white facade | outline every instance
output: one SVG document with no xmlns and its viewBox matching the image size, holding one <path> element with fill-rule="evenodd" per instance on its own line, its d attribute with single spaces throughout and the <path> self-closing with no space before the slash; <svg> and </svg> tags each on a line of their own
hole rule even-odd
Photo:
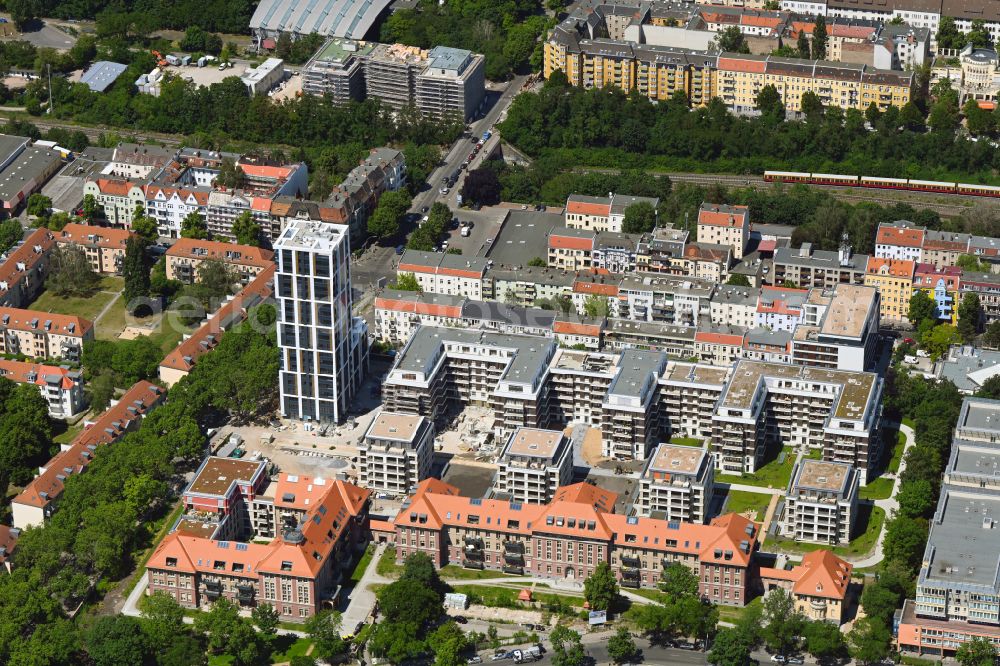
<svg viewBox="0 0 1000 666">
<path fill-rule="evenodd" d="M 349 228 L 345 226 L 292 219 L 275 244 L 277 267 L 275 293 L 278 303 L 278 342 L 281 354 L 280 398 L 282 414 L 287 418 L 338 423 L 346 416 L 348 404 L 360 384 L 367 361 L 367 327 L 363 320 L 353 317 L 350 266 Z"/>
<path fill-rule="evenodd" d="M 780 7 L 782 11 L 788 11 L 801 14 L 814 15 L 821 15 L 825 16 L 827 13 L 827 5 L 825 1 L 821 2 L 814 2 L 802 0 L 781 0 Z"/>
<path fill-rule="evenodd" d="M 162 237 L 171 238 L 179 238 L 183 219 L 191 213 L 197 213 L 205 217 L 208 199 L 208 191 L 199 191 L 152 186 L 148 186 L 146 196 L 146 214 L 157 222 L 157 233 Z"/>
<path fill-rule="evenodd" d="M 434 430 L 433 424 L 423 416 L 393 413 L 382 410 L 374 418 L 364 438 L 359 444 L 359 462 L 360 484 L 375 491 L 396 495 L 411 494 L 419 482 L 430 476 L 433 460 L 433 448 Z"/>
<path fill-rule="evenodd" d="M 711 456 L 706 449 L 701 448 L 660 444 L 650 457 L 640 479 L 640 486 L 635 508 L 639 515 L 648 517 L 653 516 L 670 521 L 705 523 L 714 491 L 714 467 Z"/>
<path fill-rule="evenodd" d="M 92 195 L 103 210 L 107 221 L 109 225 L 121 228 L 130 228 L 136 204 L 145 206 L 146 202 L 145 194 L 142 185 L 128 183 L 121 187 L 116 183 L 101 180 L 91 181 L 85 182 L 83 196 Z"/>
<path fill-rule="evenodd" d="M 798 541 L 836 545 L 849 543 L 852 533 L 858 496 L 859 476 L 851 465 L 803 459 L 794 469 L 785 501 L 785 512 L 781 525 L 783 534 Z"/>
<path fill-rule="evenodd" d="M 569 485 L 573 478 L 572 445 L 561 431 L 519 427 L 512 433 L 499 457 L 499 470 L 494 492 L 508 494 L 512 501 L 524 503 L 549 503 L 560 486 Z"/>
</svg>

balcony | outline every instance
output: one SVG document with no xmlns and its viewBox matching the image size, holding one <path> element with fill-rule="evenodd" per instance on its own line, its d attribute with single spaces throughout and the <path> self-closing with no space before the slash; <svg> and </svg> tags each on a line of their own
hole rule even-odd
<svg viewBox="0 0 1000 666">
<path fill-rule="evenodd" d="M 639 588 L 641 584 L 641 577 L 638 569 L 629 567 L 627 567 L 622 569 L 622 578 L 620 582 L 622 587 Z"/>
<path fill-rule="evenodd" d="M 629 568 L 633 569 L 637 569 L 641 566 L 641 562 L 638 557 L 624 556 L 621 559 L 623 566 Z"/>
<path fill-rule="evenodd" d="M 470 547 L 466 547 L 464 553 L 464 557 L 471 560 L 482 561 L 484 560 L 484 551 L 481 549 Z"/>
<path fill-rule="evenodd" d="M 237 599 L 241 604 L 248 605 L 253 603 L 255 594 L 255 589 L 253 585 L 237 585 Z"/>
<path fill-rule="evenodd" d="M 471 559 L 467 558 L 463 560 L 463 567 L 469 569 L 485 570 L 485 566 L 484 562 Z"/>
<path fill-rule="evenodd" d="M 213 601 L 219 598 L 222 594 L 222 584 L 218 581 L 212 581 L 210 580 L 205 582 L 205 593 L 208 599 L 213 600 Z"/>
<path fill-rule="evenodd" d="M 467 536 L 464 540 L 467 548 L 474 548 L 480 550 L 484 547 L 484 540 L 480 537 L 471 537 Z"/>
<path fill-rule="evenodd" d="M 525 550 L 523 542 L 511 541 L 504 541 L 504 549 L 505 553 L 509 553 L 523 555 Z"/>
<path fill-rule="evenodd" d="M 524 570 L 522 566 L 518 566 L 509 564 L 504 564 L 502 568 L 503 573 L 518 575 L 524 575 Z"/>
<path fill-rule="evenodd" d="M 504 555 L 504 562 L 507 564 L 523 567 L 524 563 L 524 558 L 522 554 L 505 552 Z"/>
</svg>

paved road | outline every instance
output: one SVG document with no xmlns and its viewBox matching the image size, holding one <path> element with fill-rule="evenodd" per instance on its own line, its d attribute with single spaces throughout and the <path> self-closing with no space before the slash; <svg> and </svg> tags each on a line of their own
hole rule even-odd
<svg viewBox="0 0 1000 666">
<path fill-rule="evenodd" d="M 375 592 L 371 588 L 371 584 L 388 583 L 392 581 L 377 574 L 377 564 L 386 547 L 386 544 L 378 544 L 375 553 L 361 579 L 350 592 L 348 604 L 342 611 L 342 628 L 345 633 L 352 633 L 357 624 L 366 620 L 371 613 L 376 602 Z"/>
</svg>

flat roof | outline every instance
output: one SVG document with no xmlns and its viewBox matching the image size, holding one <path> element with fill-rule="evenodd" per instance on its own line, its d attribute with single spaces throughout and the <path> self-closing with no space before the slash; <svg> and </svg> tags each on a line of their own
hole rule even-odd
<svg viewBox="0 0 1000 666">
<path fill-rule="evenodd" d="M 342 62 L 353 56 L 363 56 L 369 54 L 374 48 L 374 44 L 370 43 L 344 39 L 331 39 L 319 49 L 313 57 L 313 61 L 318 62 Z"/>
<path fill-rule="evenodd" d="M 13 201 L 29 182 L 34 180 L 40 189 L 42 184 L 41 175 L 53 168 L 53 163 L 61 163 L 62 159 L 61 155 L 46 148 L 36 147 L 28 147 L 0 174 L 0 198 L 4 201 Z"/>
<path fill-rule="evenodd" d="M 234 482 L 249 482 L 262 471 L 265 464 L 264 460 L 253 461 L 212 456 L 205 460 L 194 478 L 185 491 L 185 495 L 189 493 L 203 495 L 220 495 L 229 489 Z"/>
<path fill-rule="evenodd" d="M 700 364 L 676 362 L 669 362 L 664 372 L 661 376 L 661 380 L 697 384 L 709 384 L 721 387 L 725 382 L 730 368 Z"/>
<path fill-rule="evenodd" d="M 632 349 L 627 349 L 622 354 L 619 371 L 609 388 L 608 393 L 610 394 L 640 397 L 642 388 L 651 373 L 658 374 L 667 355 L 663 352 Z"/>
<path fill-rule="evenodd" d="M 621 354 L 590 352 L 560 348 L 549 367 L 553 369 L 595 373 L 613 376 L 616 371 Z"/>
<path fill-rule="evenodd" d="M 534 256 L 546 257 L 549 234 L 557 227 L 563 227 L 564 221 L 561 214 L 543 212 L 514 210 L 509 212 L 497 235 L 487 251 L 486 256 L 495 262 L 494 268 L 513 267 L 524 267 Z M 525 268 L 524 273 L 531 273 L 531 268 Z"/>
<path fill-rule="evenodd" d="M 562 431 L 523 427 L 518 427 L 512 434 L 501 457 L 505 458 L 509 455 L 542 458 L 548 460 L 553 460 L 561 448 L 561 444 L 564 440 L 565 436 Z"/>
<path fill-rule="evenodd" d="M 920 575 L 921 584 L 927 579 L 946 582 L 958 586 L 980 586 L 995 590 L 997 586 L 998 570 L 998 559 L 1000 555 L 1000 527 L 995 524 L 1000 515 L 1000 493 L 983 489 L 971 489 L 945 485 L 942 489 L 936 513 L 930 529 L 925 557 L 926 564 Z"/>
<path fill-rule="evenodd" d="M 869 314 L 875 306 L 875 301 L 878 293 L 876 288 L 867 286 L 848 284 L 838 284 L 835 290 L 835 294 L 822 319 L 820 330 L 820 334 L 842 337 L 857 337 L 861 335 Z"/>
<path fill-rule="evenodd" d="M 853 471 L 851 465 L 844 463 L 819 461 L 821 460 L 803 459 L 793 484 L 793 488 L 806 489 L 812 489 L 838 492 L 842 494 L 846 491 L 846 484 Z"/>
<path fill-rule="evenodd" d="M 374 418 L 366 436 L 381 439 L 388 439 L 412 442 L 426 419 L 422 416 L 392 412 L 382 410 Z"/>
<path fill-rule="evenodd" d="M 995 446 L 986 443 L 955 439 L 952 446 L 953 451 L 947 471 L 950 475 L 952 473 L 987 477 L 995 480 L 1000 480 L 1000 450 Z"/>
<path fill-rule="evenodd" d="M 87 70 L 81 78 L 81 82 L 87 85 L 93 92 L 103 92 L 114 83 L 119 76 L 126 71 L 127 66 L 123 64 L 109 61 L 95 61 Z"/>
<path fill-rule="evenodd" d="M 13 154 L 31 140 L 27 137 L 12 135 L 0 134 L 0 162 L 4 162 Z"/>
<path fill-rule="evenodd" d="M 1000 435 L 1000 400 L 990 400 L 983 398 L 966 398 L 963 403 L 957 428 L 962 429 L 971 429 L 993 434 Z"/>
<path fill-rule="evenodd" d="M 662 472 L 673 474 L 695 475 L 701 466 L 703 460 L 707 454 L 706 449 L 686 446 L 678 446 L 667 444 L 659 444 L 643 476 L 648 476 L 650 472 Z"/>
<path fill-rule="evenodd" d="M 349 226 L 307 220 L 291 219 L 274 246 L 275 252 L 281 249 L 303 250 L 310 251 L 332 251 L 349 230 Z"/>
</svg>

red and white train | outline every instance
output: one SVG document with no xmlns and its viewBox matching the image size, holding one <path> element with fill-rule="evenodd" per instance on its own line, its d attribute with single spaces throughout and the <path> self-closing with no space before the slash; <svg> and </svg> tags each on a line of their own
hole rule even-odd
<svg viewBox="0 0 1000 666">
<path fill-rule="evenodd" d="M 1000 186 L 892 178 L 832 174 L 764 171 L 764 180 L 768 182 L 799 183 L 832 186 L 861 187 L 883 189 L 890 189 L 995 197 L 1000 197 Z"/>
</svg>

